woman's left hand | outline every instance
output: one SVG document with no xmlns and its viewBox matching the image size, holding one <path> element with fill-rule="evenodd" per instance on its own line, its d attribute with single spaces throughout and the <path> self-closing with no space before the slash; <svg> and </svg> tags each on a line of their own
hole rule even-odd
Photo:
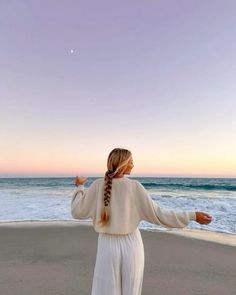
<svg viewBox="0 0 236 295">
<path fill-rule="evenodd" d="M 87 178 L 82 176 L 76 176 L 74 180 L 74 183 L 77 187 L 79 185 L 83 185 L 87 180 Z"/>
<path fill-rule="evenodd" d="M 196 214 L 196 222 L 198 222 L 200 224 L 208 224 L 212 221 L 212 217 L 208 214 L 203 212 L 195 212 Z"/>
</svg>

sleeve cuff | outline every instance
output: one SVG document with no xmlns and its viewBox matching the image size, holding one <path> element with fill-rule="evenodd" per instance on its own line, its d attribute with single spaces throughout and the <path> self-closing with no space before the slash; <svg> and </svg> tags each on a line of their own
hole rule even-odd
<svg viewBox="0 0 236 295">
<path fill-rule="evenodd" d="M 194 220 L 195 222 L 196 218 L 196 213 L 194 211 L 190 211 L 189 214 L 189 218 L 190 220 Z"/>
<path fill-rule="evenodd" d="M 75 192 L 76 190 L 76 192 L 80 191 L 84 191 L 84 185 L 80 185 L 76 186 Z"/>
</svg>

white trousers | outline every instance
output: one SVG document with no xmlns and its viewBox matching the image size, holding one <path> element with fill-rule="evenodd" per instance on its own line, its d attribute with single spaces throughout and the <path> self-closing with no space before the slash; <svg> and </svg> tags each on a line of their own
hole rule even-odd
<svg viewBox="0 0 236 295">
<path fill-rule="evenodd" d="M 141 295 L 143 279 L 144 263 L 144 249 L 141 234 L 138 228 L 133 233 L 126 235 L 121 235 L 99 234 L 98 239 L 97 254 L 94 272 L 92 288 L 92 295 Z"/>
</svg>

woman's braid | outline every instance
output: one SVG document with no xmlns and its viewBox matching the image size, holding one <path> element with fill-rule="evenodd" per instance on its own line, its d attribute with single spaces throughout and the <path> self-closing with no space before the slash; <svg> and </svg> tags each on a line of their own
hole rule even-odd
<svg viewBox="0 0 236 295">
<path fill-rule="evenodd" d="M 107 207 L 109 205 L 111 197 L 112 181 L 112 177 L 109 176 L 109 172 L 110 171 L 106 172 L 105 176 L 104 193 L 104 206 Z"/>
</svg>

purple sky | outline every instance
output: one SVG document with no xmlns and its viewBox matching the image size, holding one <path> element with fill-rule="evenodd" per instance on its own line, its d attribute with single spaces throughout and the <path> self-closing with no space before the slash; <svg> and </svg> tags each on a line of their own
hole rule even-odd
<svg viewBox="0 0 236 295">
<path fill-rule="evenodd" d="M 21 175 L 71 175 L 77 172 L 91 174 L 104 173 L 108 153 L 113 147 L 120 146 L 130 148 L 134 154 L 136 174 L 159 175 L 236 176 L 236 57 L 236 1 L 190 1 L 156 1 L 19 1 L 0 1 L 0 35 L 1 39 L 0 62 L 0 113 L 1 133 L 0 176 Z"/>
</svg>

